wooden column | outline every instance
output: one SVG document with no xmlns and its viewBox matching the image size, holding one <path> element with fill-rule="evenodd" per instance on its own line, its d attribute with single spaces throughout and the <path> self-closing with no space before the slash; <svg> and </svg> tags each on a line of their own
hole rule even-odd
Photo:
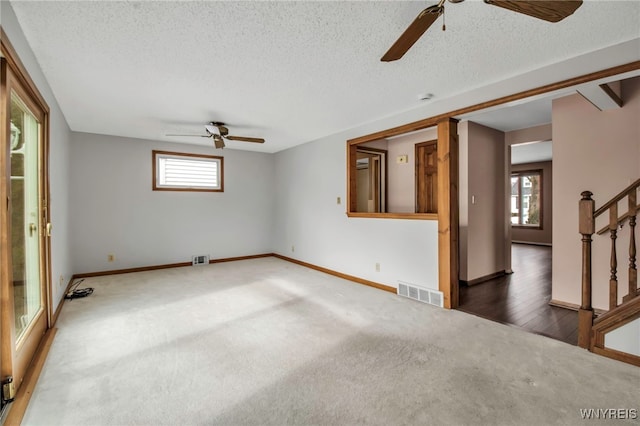
<svg viewBox="0 0 640 426">
<path fill-rule="evenodd" d="M 591 197 L 593 193 L 585 191 L 581 193 L 582 197 L 579 203 L 579 232 L 582 236 L 582 300 L 580 308 L 578 312 L 578 346 L 589 349 L 591 342 L 591 334 L 593 322 L 592 296 L 591 293 L 592 285 L 591 268 L 591 237 L 595 231 L 594 210 L 595 202 Z"/>
<path fill-rule="evenodd" d="M 459 274 L 458 235 L 459 208 L 458 203 L 458 145 L 457 120 L 449 118 L 439 122 L 437 126 L 438 135 L 437 150 L 438 172 L 437 178 L 438 196 L 438 261 L 439 289 L 444 295 L 444 307 L 448 309 L 455 308 L 459 305 L 459 290 L 458 286 Z"/>
<path fill-rule="evenodd" d="M 347 212 L 357 212 L 357 172 L 356 168 L 357 156 L 357 144 L 348 143 L 347 146 L 347 171 L 346 169 L 347 177 Z"/>
</svg>

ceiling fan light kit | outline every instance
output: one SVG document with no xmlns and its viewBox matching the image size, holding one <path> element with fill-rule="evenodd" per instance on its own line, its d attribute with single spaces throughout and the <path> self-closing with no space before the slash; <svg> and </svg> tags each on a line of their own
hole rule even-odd
<svg viewBox="0 0 640 426">
<path fill-rule="evenodd" d="M 582 5 L 582 0 L 483 0 L 486 4 L 495 6 L 515 12 L 523 14 L 552 23 L 558 22 L 574 13 Z M 438 4 L 430 6 L 422 11 L 402 34 L 380 60 L 384 62 L 390 62 L 398 60 L 407 52 L 438 18 L 440 15 L 444 15 L 444 4 L 446 0 L 440 0 Z M 452 3 L 459 3 L 465 0 L 448 0 Z M 445 26 L 443 21 L 443 31 Z"/>
<path fill-rule="evenodd" d="M 221 149 L 225 147 L 224 141 L 223 141 L 222 137 L 215 135 L 213 138 L 215 148 L 217 149 Z"/>
<path fill-rule="evenodd" d="M 205 135 L 169 134 L 165 136 L 191 136 L 211 138 L 216 149 L 221 149 L 225 147 L 224 139 L 243 142 L 262 143 L 266 141 L 261 138 L 238 136 L 229 135 L 229 130 L 223 122 L 212 121 L 205 125 Z"/>
</svg>

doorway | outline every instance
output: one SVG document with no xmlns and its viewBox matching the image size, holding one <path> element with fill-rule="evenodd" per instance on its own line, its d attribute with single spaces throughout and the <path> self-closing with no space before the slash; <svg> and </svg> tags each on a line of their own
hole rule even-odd
<svg viewBox="0 0 640 426">
<path fill-rule="evenodd" d="M 577 344 L 577 312 L 560 307 L 551 306 L 552 236 L 552 144 L 551 140 L 519 142 L 528 134 L 525 130 L 507 132 L 508 140 L 518 142 L 507 144 L 505 164 L 506 174 L 506 213 L 504 220 L 508 230 L 505 252 L 508 268 L 507 274 L 460 286 L 461 310 L 489 319 L 521 328 L 527 331 L 548 336 L 572 344 Z M 551 137 L 550 124 L 544 133 Z"/>
<path fill-rule="evenodd" d="M 3 386 L 1 401 L 3 407 L 15 397 L 44 334 L 49 326 L 50 309 L 49 298 L 49 235 L 50 231 L 47 158 L 48 108 L 24 74 L 11 54 L 3 50 L 4 57 L 1 61 L 1 99 L 3 106 L 0 118 L 1 142 L 0 164 L 2 168 L 0 199 L 7 200 L 7 209 L 0 209 L 1 245 L 0 263 L 1 271 L 0 295 L 3 309 L 0 315 L 0 372 Z"/>
<path fill-rule="evenodd" d="M 356 161 L 356 176 L 357 212 L 381 213 L 387 211 L 386 202 L 386 180 L 387 172 L 386 161 L 387 151 L 368 147 L 358 147 Z"/>
</svg>

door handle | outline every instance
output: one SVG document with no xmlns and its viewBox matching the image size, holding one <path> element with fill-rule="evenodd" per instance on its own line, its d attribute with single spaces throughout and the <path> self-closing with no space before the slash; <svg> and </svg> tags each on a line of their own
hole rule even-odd
<svg viewBox="0 0 640 426">
<path fill-rule="evenodd" d="M 51 237 L 52 225 L 51 223 L 47 223 L 46 226 L 46 235 L 47 237 Z"/>
<path fill-rule="evenodd" d="M 30 237 L 33 236 L 34 232 L 38 231 L 37 230 L 37 225 L 34 223 L 30 223 L 29 226 L 29 235 Z"/>
</svg>

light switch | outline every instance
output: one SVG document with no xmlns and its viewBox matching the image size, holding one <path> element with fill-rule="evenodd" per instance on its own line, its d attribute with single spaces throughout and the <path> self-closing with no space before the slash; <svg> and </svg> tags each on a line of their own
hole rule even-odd
<svg viewBox="0 0 640 426">
<path fill-rule="evenodd" d="M 341 197 L 337 197 L 337 203 L 338 205 L 341 204 Z"/>
<path fill-rule="evenodd" d="M 401 156 L 397 156 L 396 161 L 399 164 L 404 164 L 408 162 L 408 155 L 399 155 Z"/>
</svg>

